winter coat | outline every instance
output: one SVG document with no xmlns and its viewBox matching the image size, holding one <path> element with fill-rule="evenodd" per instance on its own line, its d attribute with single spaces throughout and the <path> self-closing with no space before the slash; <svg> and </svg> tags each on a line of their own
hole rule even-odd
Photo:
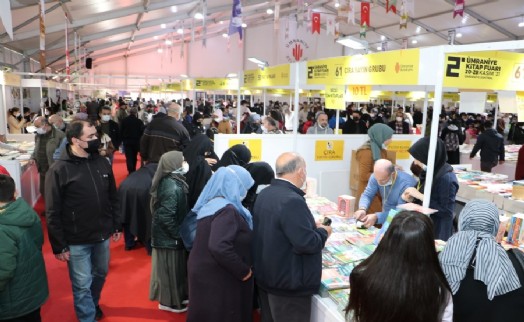
<svg viewBox="0 0 524 322">
<path fill-rule="evenodd" d="M 19 198 L 0 210 L 0 320 L 13 319 L 30 313 L 41 307 L 48 297 L 48 287 L 44 261 L 42 254 L 43 236 L 41 222 L 38 216 L 23 199 Z"/>
<path fill-rule="evenodd" d="M 480 156 L 482 162 L 487 162 L 504 161 L 505 159 L 504 140 L 502 136 L 496 132 L 496 130 L 491 128 L 487 130 L 478 136 L 476 144 L 471 152 L 470 157 L 474 157 L 480 149 Z"/>
</svg>

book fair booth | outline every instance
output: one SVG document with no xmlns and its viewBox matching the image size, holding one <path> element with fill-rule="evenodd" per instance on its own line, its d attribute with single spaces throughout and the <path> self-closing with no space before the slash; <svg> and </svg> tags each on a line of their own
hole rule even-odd
<svg viewBox="0 0 524 322">
<path fill-rule="evenodd" d="M 510 51 L 524 48 L 524 41 L 506 42 L 460 46 L 444 46 L 383 52 L 371 54 L 338 57 L 269 67 L 241 72 L 237 78 L 195 78 L 184 80 L 166 89 L 183 97 L 198 92 L 207 92 L 218 95 L 236 95 L 238 103 L 244 93 L 262 93 L 265 104 L 269 93 L 280 90 L 291 98 L 291 105 L 298 107 L 302 91 L 323 91 L 326 108 L 340 110 L 345 110 L 347 102 L 366 103 L 385 92 L 394 93 L 386 95 L 397 104 L 423 99 L 424 127 L 429 104 L 433 106 L 431 121 L 431 141 L 426 185 L 432 186 L 433 167 L 441 108 L 444 101 L 454 104 L 450 95 L 456 96 L 460 93 L 460 110 L 481 113 L 485 110 L 487 95 L 497 95 L 501 113 L 518 113 L 520 120 L 524 119 L 524 81 L 524 54 Z M 333 232 L 323 252 L 323 272 L 321 288 L 313 300 L 312 321 L 346 321 L 341 310 L 346 306 L 349 292 L 349 275 L 354 266 L 370 255 L 375 248 L 377 229 L 358 229 L 348 216 L 356 207 L 351 185 L 352 177 L 352 153 L 368 140 L 368 135 L 322 135 L 298 135 L 298 109 L 294 108 L 293 134 L 215 134 L 214 149 L 219 157 L 234 144 L 246 144 L 252 152 L 252 161 L 264 161 L 273 166 L 278 156 L 283 152 L 294 151 L 302 155 L 307 163 L 308 183 L 307 202 L 317 220 L 328 215 L 333 221 Z M 504 246 L 512 247 L 524 244 L 524 230 L 516 230 L 517 222 L 524 220 L 524 215 L 519 214 L 524 208 L 523 196 L 518 182 L 513 184 L 511 169 L 499 174 L 499 167 L 494 168 L 495 173 L 490 174 L 472 170 L 469 158 L 463 158 L 465 164 L 455 167 L 460 186 L 456 201 L 466 202 L 477 197 L 493 201 L 504 215 L 502 234 L 506 230 L 510 232 Z M 38 190 L 38 175 L 24 179 L 29 170 L 23 166 L 23 160 L 28 158 L 27 154 L 19 154 L 13 157 L 4 150 L 0 162 L 16 175 L 18 187 L 26 200 L 33 201 Z M 14 86 L 20 94 L 28 87 L 39 87 L 17 75 L 3 74 L 0 78 L 1 85 L 0 98 L 3 107 L 0 119 L 0 134 L 6 134 L 6 106 L 14 103 L 6 101 L 6 93 Z M 408 171 L 413 160 L 407 151 L 414 142 L 422 138 L 423 134 L 395 135 L 388 149 L 402 169 Z M 7 135 L 8 142 L 23 147 L 33 141 L 32 137 Z M 431 189 L 426 189 L 424 207 L 428 208 Z M 49 84 L 42 82 L 40 88 L 51 88 Z M 237 108 L 237 120 L 241 112 Z M 437 249 L 443 245 L 437 242 Z M 468 149 L 462 146 L 463 153 Z M 397 93 L 408 93 L 403 96 Z"/>
</svg>

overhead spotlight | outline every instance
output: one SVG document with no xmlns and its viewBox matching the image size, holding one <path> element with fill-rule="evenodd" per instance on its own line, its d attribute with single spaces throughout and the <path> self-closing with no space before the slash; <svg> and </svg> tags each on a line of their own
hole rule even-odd
<svg viewBox="0 0 524 322">
<path fill-rule="evenodd" d="M 379 46 L 375 49 L 377 49 L 377 51 L 382 51 L 382 47 Z"/>
<path fill-rule="evenodd" d="M 421 27 L 419 26 L 417 26 L 416 31 L 417 34 L 421 32 Z"/>
<path fill-rule="evenodd" d="M 161 28 L 164 29 L 167 27 L 165 23 L 163 23 L 162 25 L 161 23 Z"/>
<path fill-rule="evenodd" d="M 195 12 L 194 18 L 200 20 L 202 20 L 204 17 L 202 13 L 198 12 L 196 14 Z"/>
<path fill-rule="evenodd" d="M 166 46 L 167 45 L 172 45 L 172 41 L 167 39 L 165 41 Z"/>
<path fill-rule="evenodd" d="M 158 38 L 158 36 L 154 36 L 154 39 L 157 40 Z"/>
<path fill-rule="evenodd" d="M 340 4 L 337 0 L 334 5 L 336 9 L 337 8 L 340 7 Z"/>
<path fill-rule="evenodd" d="M 381 37 L 381 41 L 385 41 L 386 39 L 387 38 L 383 35 L 381 35 L 380 39 Z"/>
<path fill-rule="evenodd" d="M 242 23 L 241 26 L 242 28 L 246 28 L 247 26 L 247 24 L 246 23 Z"/>
<path fill-rule="evenodd" d="M 270 8 L 268 8 L 266 12 L 268 14 L 272 14 L 275 12 Z"/>
<path fill-rule="evenodd" d="M 163 49 L 162 48 L 158 48 L 157 51 L 159 53 L 163 53 Z"/>
<path fill-rule="evenodd" d="M 416 40 L 412 40 L 411 44 L 412 42 L 412 44 L 416 44 L 419 42 Z"/>
<path fill-rule="evenodd" d="M 524 20 L 522 23 L 521 21 L 518 25 L 518 27 L 522 27 L 520 28 L 524 27 Z"/>
<path fill-rule="evenodd" d="M 220 24 L 224 24 L 224 21 L 221 20 L 219 23 Z"/>
<path fill-rule="evenodd" d="M 183 34 L 184 32 L 185 31 L 181 28 L 178 28 L 177 31 L 178 34 Z"/>
<path fill-rule="evenodd" d="M 457 32 L 455 36 L 457 38 L 461 38 L 462 37 L 462 33 L 458 32 Z"/>
<path fill-rule="evenodd" d="M 175 13 L 178 11 L 177 6 L 173 5 L 175 6 L 171 6 L 171 10 L 174 14 Z"/>
<path fill-rule="evenodd" d="M 467 20 L 469 19 L 469 15 L 465 14 L 467 15 L 464 15 L 461 21 L 462 24 L 466 24 Z"/>
</svg>

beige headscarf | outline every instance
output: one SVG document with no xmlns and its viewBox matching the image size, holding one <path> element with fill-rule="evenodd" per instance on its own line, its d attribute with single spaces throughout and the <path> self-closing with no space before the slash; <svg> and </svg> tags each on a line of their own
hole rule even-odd
<svg viewBox="0 0 524 322">
<path fill-rule="evenodd" d="M 188 190 L 188 186 L 185 181 L 185 177 L 180 171 L 184 160 L 183 153 L 179 151 L 171 151 L 163 154 L 160 159 L 158 165 L 157 170 L 152 180 L 152 184 L 150 192 L 151 196 L 151 201 L 150 205 L 153 212 L 153 206 L 157 201 L 157 190 L 159 185 L 161 181 L 165 176 L 170 175 L 176 180 L 182 184 L 185 193 L 187 194 Z"/>
</svg>

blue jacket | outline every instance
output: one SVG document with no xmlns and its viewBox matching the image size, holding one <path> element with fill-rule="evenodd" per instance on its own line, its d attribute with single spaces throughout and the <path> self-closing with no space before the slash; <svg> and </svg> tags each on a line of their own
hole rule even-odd
<svg viewBox="0 0 524 322">
<path fill-rule="evenodd" d="M 378 219 L 377 224 L 383 224 L 386 219 L 388 214 L 391 209 L 395 209 L 397 205 L 406 203 L 401 197 L 404 191 L 409 187 L 414 187 L 416 184 L 416 180 L 410 175 L 402 171 L 396 171 L 397 177 L 394 182 L 393 186 L 380 187 L 373 174 L 371 175 L 366 188 L 360 197 L 359 208 L 368 209 L 373 199 L 378 192 L 382 198 L 383 207 L 383 211 L 377 214 Z"/>
<path fill-rule="evenodd" d="M 254 224 L 254 239 L 253 243 L 254 255 L 254 270 L 258 286 L 268 293 L 283 296 L 305 296 L 314 294 L 319 291 L 322 269 L 321 256 L 327 237 L 326 229 L 317 228 L 313 216 L 304 199 L 304 193 L 290 182 L 274 178 L 270 186 L 261 191 L 255 203 L 253 212 Z"/>
</svg>

